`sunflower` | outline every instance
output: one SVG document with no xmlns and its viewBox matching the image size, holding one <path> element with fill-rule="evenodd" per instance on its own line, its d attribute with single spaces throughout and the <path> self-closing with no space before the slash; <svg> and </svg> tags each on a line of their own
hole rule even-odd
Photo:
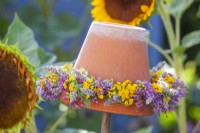
<svg viewBox="0 0 200 133">
<path fill-rule="evenodd" d="M 34 75 L 34 67 L 28 62 L 28 58 L 22 54 L 20 50 L 14 45 L 10 45 L 4 44 L 1 41 L 0 43 L 0 95 L 1 93 L 0 100 L 0 132 L 20 132 L 21 128 L 25 127 L 27 119 L 28 121 L 32 115 L 32 112 L 35 106 L 37 105 L 38 97 L 35 90 L 36 89 L 35 82 L 36 78 Z"/>
<path fill-rule="evenodd" d="M 91 4 L 95 7 L 94 8 L 91 12 L 93 17 L 95 21 L 104 21 L 109 22 L 126 24 L 131 25 L 138 25 L 143 21 L 147 20 L 151 15 L 154 10 L 155 2 L 155 0 L 93 0 Z"/>
</svg>

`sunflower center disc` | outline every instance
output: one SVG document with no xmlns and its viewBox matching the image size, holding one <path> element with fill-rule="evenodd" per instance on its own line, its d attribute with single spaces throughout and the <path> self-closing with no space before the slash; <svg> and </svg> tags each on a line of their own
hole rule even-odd
<svg viewBox="0 0 200 133">
<path fill-rule="evenodd" d="M 17 65 L 13 63 L 10 55 L 7 55 L 4 59 L 0 59 L 0 95 L 1 93 L 0 100 L 0 128 L 5 129 L 13 127 L 15 125 L 21 121 L 25 116 L 28 109 L 28 101 L 29 103 L 28 96 L 28 91 L 26 85 L 26 81 L 19 76 L 18 72 Z"/>
<path fill-rule="evenodd" d="M 141 9 L 141 6 L 144 5 L 148 7 L 150 7 L 150 6 L 152 2 L 152 0 L 105 0 L 105 8 L 108 13 L 112 18 L 126 22 L 130 22 L 139 16 L 139 15 L 144 14 Z"/>
</svg>

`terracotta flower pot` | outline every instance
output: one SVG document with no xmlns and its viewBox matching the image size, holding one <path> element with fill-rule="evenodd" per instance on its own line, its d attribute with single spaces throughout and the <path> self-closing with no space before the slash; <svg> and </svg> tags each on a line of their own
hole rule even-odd
<svg viewBox="0 0 200 133">
<path fill-rule="evenodd" d="M 131 80 L 133 83 L 137 80 L 149 80 L 150 78 L 149 68 L 148 53 L 147 45 L 145 39 L 147 31 L 142 28 L 116 24 L 97 22 L 93 22 L 90 28 L 84 43 L 82 47 L 74 67 L 79 68 L 83 67 L 91 74 L 97 78 L 99 77 L 102 79 L 114 79 L 114 82 L 122 82 L 126 80 Z M 104 106 L 104 101 L 100 100 L 98 104 L 92 103 L 90 109 L 105 112 L 115 113 L 119 114 L 136 115 L 149 115 L 153 114 L 152 109 L 139 109 L 134 106 L 136 105 L 129 106 L 127 107 L 121 104 L 113 104 L 108 106 Z"/>
</svg>

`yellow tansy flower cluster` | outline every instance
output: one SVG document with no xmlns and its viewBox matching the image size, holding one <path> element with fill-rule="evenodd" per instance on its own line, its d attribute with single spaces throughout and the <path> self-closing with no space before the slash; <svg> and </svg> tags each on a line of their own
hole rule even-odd
<svg viewBox="0 0 200 133">
<path fill-rule="evenodd" d="M 55 85 L 53 84 L 59 80 L 59 79 L 58 75 L 53 72 L 50 72 L 47 74 L 51 75 L 49 79 L 50 80 L 50 84 L 53 85 Z"/>
<path fill-rule="evenodd" d="M 153 83 L 152 84 L 153 91 L 154 89 L 156 93 L 162 93 L 162 88 L 159 84 Z"/>
<path fill-rule="evenodd" d="M 69 71 L 71 71 L 73 67 L 73 64 L 66 64 L 62 67 L 66 70 Z"/>
<path fill-rule="evenodd" d="M 137 87 L 137 84 L 131 84 L 133 83 L 129 80 L 126 80 L 126 81 L 122 83 L 118 82 L 115 84 L 113 86 L 108 93 L 109 98 L 111 98 L 116 94 L 118 94 L 119 97 L 121 97 L 121 102 L 126 106 L 132 105 L 134 101 L 133 98 L 134 95 Z"/>
<path fill-rule="evenodd" d="M 103 88 L 99 87 L 96 89 L 96 92 L 99 99 L 104 99 L 104 94 L 102 94 Z"/>
<path fill-rule="evenodd" d="M 81 88 L 88 89 L 94 90 L 95 88 L 94 84 L 92 83 L 96 80 L 94 79 L 96 78 L 92 77 L 91 78 L 87 80 L 83 83 L 83 87 Z M 86 95 L 85 98 L 88 99 L 90 98 L 90 95 Z"/>
<path fill-rule="evenodd" d="M 161 73 L 161 71 L 156 71 L 158 72 L 151 72 L 151 82 L 155 83 L 159 80 Z"/>
<path fill-rule="evenodd" d="M 168 76 L 167 74 L 164 78 L 164 81 L 168 83 L 174 83 L 175 82 L 175 78 L 172 76 L 168 74 Z"/>
<path fill-rule="evenodd" d="M 169 97 L 167 97 L 163 99 L 163 102 L 168 102 L 172 99 Z"/>
</svg>

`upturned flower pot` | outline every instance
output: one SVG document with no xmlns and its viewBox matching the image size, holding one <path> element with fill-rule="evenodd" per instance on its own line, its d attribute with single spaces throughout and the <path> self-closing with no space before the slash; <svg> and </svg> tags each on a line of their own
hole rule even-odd
<svg viewBox="0 0 200 133">
<path fill-rule="evenodd" d="M 123 25 L 119 24 L 115 24 L 99 22 L 93 22 L 89 30 L 83 45 L 81 49 L 77 59 L 74 67 L 78 69 L 82 67 L 88 71 L 92 75 L 97 78 L 106 79 L 112 79 L 116 82 L 122 82 L 126 80 L 130 80 L 135 83 L 138 79 L 142 81 L 145 80 L 150 81 L 149 65 L 148 54 L 148 50 L 146 40 L 146 36 L 147 32 L 145 29 L 137 27 Z M 125 106 L 121 104 L 111 104 L 105 107 L 103 100 L 98 100 L 98 104 L 91 102 L 90 109 L 99 111 L 119 114 L 134 115 L 152 115 L 154 111 L 150 108 L 137 108 L 134 104 L 130 106 Z M 66 103 L 69 102 L 66 100 L 62 100 Z"/>
</svg>

